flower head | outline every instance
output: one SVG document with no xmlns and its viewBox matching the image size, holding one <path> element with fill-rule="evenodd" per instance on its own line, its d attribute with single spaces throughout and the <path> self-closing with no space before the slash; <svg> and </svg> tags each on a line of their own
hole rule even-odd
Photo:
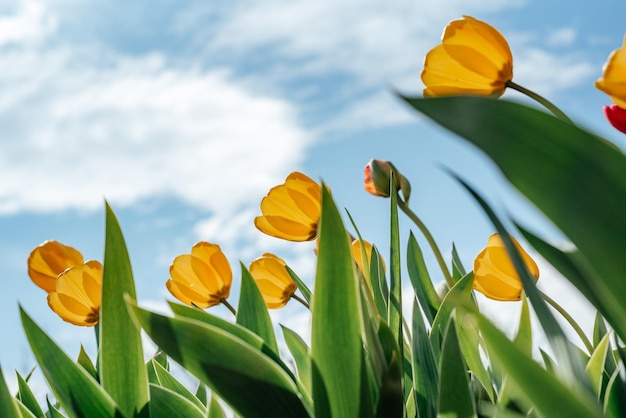
<svg viewBox="0 0 626 418">
<path fill-rule="evenodd" d="M 399 172 L 391 162 L 372 159 L 368 163 L 365 168 L 365 177 L 364 184 L 366 191 L 375 196 L 390 197 L 390 183 L 391 173 L 393 172 L 395 184 L 395 191 L 401 190 L 404 196 L 404 200 L 408 201 L 411 189 L 409 181 Z"/>
<path fill-rule="evenodd" d="M 605 116 L 612 126 L 621 132 L 626 134 L 626 109 L 622 108 L 617 105 L 610 105 L 603 108 Z"/>
<path fill-rule="evenodd" d="M 218 245 L 202 241 L 195 244 L 191 250 L 191 254 L 186 254 L 176 257 L 170 267 L 170 273 L 171 277 L 166 283 L 167 288 L 174 296 L 185 304 L 197 306 L 204 309 L 218 304 L 228 298 L 232 281 L 232 271 L 229 263 Z"/>
<path fill-rule="evenodd" d="M 55 291 L 56 285 L 57 277 L 68 268 L 82 265 L 84 260 L 82 254 L 74 248 L 55 241 L 45 241 L 31 252 L 28 259 L 28 274 L 33 282 L 39 287 L 49 293 Z"/>
<path fill-rule="evenodd" d="M 482 293 L 489 298 L 496 300 L 507 301 L 517 301 L 521 299 L 522 284 L 521 280 L 509 256 L 502 240 L 499 234 L 495 233 L 490 236 L 486 247 L 479 253 L 474 262 L 474 277 L 473 288 Z M 539 270 L 536 263 L 523 249 L 515 239 L 511 237 L 528 270 L 535 281 L 539 278 Z"/>
<path fill-rule="evenodd" d="M 615 104 L 621 108 L 626 110 L 626 37 L 624 37 L 624 44 L 621 48 L 614 50 L 610 55 L 603 69 L 603 75 L 595 82 L 595 86 L 600 90 L 609 95 Z"/>
<path fill-rule="evenodd" d="M 250 264 L 249 270 L 261 293 L 268 309 L 276 309 L 284 307 L 288 302 L 293 294 L 297 291 L 297 287 L 285 267 L 286 265 L 282 259 L 270 253 L 265 253 Z"/>
<path fill-rule="evenodd" d="M 362 249 L 361 240 L 356 239 L 351 242 L 351 250 L 352 256 L 354 260 L 364 275 L 365 269 L 363 261 L 361 247 Z M 363 240 L 363 248 L 364 248 L 368 263 L 370 266 L 373 247 L 373 245 L 367 241 Z M 383 269 L 386 269 L 385 264 L 381 257 Z"/>
<path fill-rule="evenodd" d="M 321 214 L 321 186 L 305 175 L 298 172 L 293 172 L 286 178 L 285 183 L 271 189 L 260 204 L 262 215 L 255 218 L 255 226 L 262 232 L 271 236 L 291 241 L 309 241 L 316 238 L 318 224 Z"/>
<path fill-rule="evenodd" d="M 422 81 L 425 85 L 424 96 L 473 95 L 498 97 L 503 94 L 507 84 L 513 77 L 513 58 L 507 41 L 499 31 L 486 23 L 468 16 L 464 15 L 462 19 L 450 22 L 444 31 L 441 44 L 432 49 L 425 57 L 424 68 L 421 74 Z"/>
<path fill-rule="evenodd" d="M 99 315 L 101 303 L 102 266 L 101 263 L 95 260 L 90 260 L 83 264 L 69 268 L 59 275 L 56 281 L 56 290 L 48 294 L 48 304 L 52 310 L 60 316 L 64 321 L 81 326 L 95 326 L 99 321 Z"/>
</svg>

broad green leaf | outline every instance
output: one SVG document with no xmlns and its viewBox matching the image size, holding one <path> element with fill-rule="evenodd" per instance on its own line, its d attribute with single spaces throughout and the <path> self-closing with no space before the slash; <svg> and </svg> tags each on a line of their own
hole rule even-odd
<svg viewBox="0 0 626 418">
<path fill-rule="evenodd" d="M 578 386 L 574 389 L 569 387 L 551 373 L 545 370 L 511 341 L 487 319 L 477 313 L 466 313 L 470 315 L 474 315 L 489 351 L 500 363 L 534 406 L 545 418 L 582 418 L 601 417 L 602 413 L 598 405 L 589 393 Z"/>
<path fill-rule="evenodd" d="M 327 188 L 322 186 L 322 213 L 319 228 L 319 245 L 314 294 L 312 301 L 312 378 L 315 415 L 319 417 L 367 417 L 372 415 L 372 409 L 362 408 L 362 384 L 365 372 L 363 367 L 364 357 L 361 335 L 360 283 L 354 268 L 346 231 L 338 211 Z"/>
<path fill-rule="evenodd" d="M 404 343 L 402 329 L 402 325 L 401 262 L 400 239 L 398 219 L 398 213 L 397 192 L 392 192 L 390 198 L 390 229 L 391 233 L 390 240 L 390 287 L 387 322 L 396 339 L 399 349 L 399 355 L 402 360 L 404 357 L 403 349 Z M 395 185 L 394 172 L 392 171 L 390 175 L 390 190 L 395 190 Z M 402 373 L 403 364 L 400 361 L 400 369 Z"/>
<path fill-rule="evenodd" d="M 24 310 L 20 308 L 21 318 L 24 330 L 34 355 L 42 371 L 55 395 L 67 413 L 74 417 L 107 418 L 118 416 L 119 412 L 116 408 L 115 403 L 108 393 L 94 380 L 92 376 L 62 351 L 43 330 L 36 325 Z"/>
<path fill-rule="evenodd" d="M 439 374 L 432 346 L 428 336 L 427 330 L 416 299 L 414 299 L 412 326 L 412 347 L 413 387 L 417 405 L 418 415 L 421 418 L 435 418 L 437 415 L 439 394 Z"/>
<path fill-rule="evenodd" d="M 568 236 L 586 262 L 595 279 L 586 283 L 595 296 L 595 302 L 611 313 L 606 316 L 622 340 L 626 340 L 626 322 L 623 315 L 626 302 L 622 296 L 626 293 L 626 281 L 622 278 L 626 267 L 626 258 L 623 253 L 626 224 L 623 219 L 626 196 L 626 155 L 613 144 L 572 124 L 564 122 L 541 111 L 517 103 L 476 97 L 447 97 L 432 99 L 404 98 L 410 105 L 439 124 L 477 146 L 492 159 L 507 179 Z"/>
<path fill-rule="evenodd" d="M 208 418 L 226 418 L 226 417 L 222 408 L 217 399 L 214 395 L 212 395 L 210 401 Z"/>
<path fill-rule="evenodd" d="M 218 327 L 196 320 L 179 317 L 171 318 L 139 308 L 130 297 L 127 302 L 134 317 L 151 339 L 171 358 L 211 388 L 238 413 L 246 417 L 288 416 L 305 417 L 309 416 L 295 383 L 282 367 L 258 349 Z M 241 395 L 244 387 L 246 396 Z"/>
<path fill-rule="evenodd" d="M 98 373 L 93 363 L 90 358 L 85 351 L 83 346 L 81 345 L 77 362 L 80 365 L 97 381 L 99 380 Z"/>
<path fill-rule="evenodd" d="M 429 322 L 429 325 L 433 323 L 436 314 L 440 306 L 441 302 L 436 290 L 432 282 L 425 263 L 422 252 L 412 232 L 411 231 L 409 238 L 407 252 L 407 270 L 415 293 L 421 307 Z"/>
<path fill-rule="evenodd" d="M 239 300 L 236 322 L 260 336 L 271 349 L 277 353 L 278 349 L 272 323 L 269 314 L 262 296 L 254 280 L 249 272 L 243 264 L 241 264 L 242 276 L 242 283 Z"/>
<path fill-rule="evenodd" d="M 206 418 L 207 413 L 201 409 L 195 404 L 185 397 L 174 391 L 168 388 L 153 384 L 150 384 L 150 401 L 149 406 L 150 418 L 169 418 L 174 417 L 197 418 Z"/>
<path fill-rule="evenodd" d="M 21 415 L 18 409 L 16 400 L 12 396 L 7 385 L 1 369 L 0 367 L 0 416 L 8 418 L 21 418 Z"/>
<path fill-rule="evenodd" d="M 152 360 L 151 362 L 160 386 L 168 389 L 182 396 L 188 400 L 201 410 L 206 413 L 206 408 L 198 398 L 184 385 L 180 382 L 156 361 Z"/>
<path fill-rule="evenodd" d="M 107 202 L 106 207 L 106 229 L 104 263 L 103 268 L 102 301 L 100 316 L 99 372 L 102 385 L 115 401 L 125 416 L 147 416 L 149 412 L 147 407 L 149 396 L 148 379 L 144 361 L 140 332 L 131 319 L 124 300 L 126 293 L 132 300 L 136 298 L 134 281 L 127 249 L 119 224 L 113 211 Z"/>
<path fill-rule="evenodd" d="M 309 348 L 302 338 L 294 331 L 286 327 L 281 325 L 285 342 L 293 358 L 296 365 L 300 381 L 309 394 L 312 394 L 311 381 L 311 361 Z"/>
<path fill-rule="evenodd" d="M 476 417 L 476 413 L 473 395 L 469 382 L 467 370 L 459 344 L 454 318 L 450 318 L 444 337 L 440 362 L 439 397 L 439 406 L 438 417 L 443 418 L 457 418 Z"/>
<path fill-rule="evenodd" d="M 586 366 L 585 369 L 589 376 L 592 386 L 599 398 L 601 394 L 602 383 L 605 367 L 604 367 L 609 346 L 609 339 L 610 335 L 607 333 L 597 346 Z"/>
<path fill-rule="evenodd" d="M 310 304 L 311 296 L 311 291 L 295 272 L 288 266 L 286 265 L 285 267 L 288 273 L 300 291 L 305 301 Z"/>
<path fill-rule="evenodd" d="M 401 352 L 395 339 L 395 335 L 385 322 L 381 320 L 378 331 L 378 337 L 384 353 L 387 366 L 382 379 L 378 401 L 376 416 L 379 418 L 404 418 L 404 395 L 402 385 L 403 372 Z"/>
<path fill-rule="evenodd" d="M 26 382 L 20 374 L 16 372 L 18 381 L 18 400 L 34 415 L 39 417 L 43 416 L 43 412 L 30 388 Z"/>
</svg>

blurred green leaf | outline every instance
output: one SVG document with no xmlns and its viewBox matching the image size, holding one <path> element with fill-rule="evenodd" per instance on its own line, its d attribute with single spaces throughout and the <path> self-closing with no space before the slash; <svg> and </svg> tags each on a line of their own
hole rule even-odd
<svg viewBox="0 0 626 418">
<path fill-rule="evenodd" d="M 43 416 L 43 411 L 39 405 L 33 393 L 28 385 L 22 376 L 17 372 L 18 390 L 18 400 L 22 402 L 22 404 L 36 416 L 39 417 Z"/>
<path fill-rule="evenodd" d="M 288 266 L 286 265 L 285 267 L 288 273 L 300 291 L 305 301 L 310 304 L 311 296 L 311 291 L 295 272 Z"/>
<path fill-rule="evenodd" d="M 46 398 L 46 402 L 48 407 L 48 411 L 47 411 L 49 418 L 66 418 L 66 416 L 61 413 L 58 409 L 58 408 L 51 404 L 47 396 Z"/>
<path fill-rule="evenodd" d="M 78 358 L 77 363 L 81 366 L 97 381 L 99 380 L 98 373 L 93 363 L 81 344 Z"/>
<path fill-rule="evenodd" d="M 473 327 L 465 316 L 463 312 L 456 312 L 456 318 L 458 324 L 457 335 L 462 353 L 467 366 L 492 401 L 495 401 L 496 395 L 492 382 L 491 375 L 483 362 L 483 358 L 489 355 L 480 352 L 480 337 L 477 329 Z"/>
<path fill-rule="evenodd" d="M 558 226 L 579 250 L 588 271 L 594 273 L 583 278 L 594 278 L 587 282 L 586 287 L 593 290 L 592 295 L 584 291 L 597 308 L 611 314 L 605 315 L 622 340 L 626 340 L 626 321 L 624 317 L 626 285 L 623 274 L 626 269 L 626 258 L 623 253 L 626 222 L 622 222 L 626 197 L 626 156 L 613 144 L 572 124 L 564 122 L 541 111 L 522 105 L 506 101 L 475 97 L 447 97 L 431 99 L 403 98 L 407 103 L 439 124 L 476 145 L 492 159 L 507 179 Z"/>
<path fill-rule="evenodd" d="M 444 337 L 440 365 L 439 408 L 438 417 L 445 418 L 456 418 L 477 417 L 476 413 L 473 395 L 469 384 L 468 373 L 460 347 L 454 318 L 450 318 Z"/>
<path fill-rule="evenodd" d="M 11 394 L 4 378 L 1 367 L 0 369 L 0 417 L 13 418 L 21 418 L 21 414 L 19 412 L 16 401 Z"/>
<path fill-rule="evenodd" d="M 129 258 L 122 232 L 113 211 L 107 202 L 106 207 L 106 230 L 102 290 L 102 303 L 100 315 L 100 371 L 101 384 L 116 402 L 122 412 L 128 417 L 135 416 L 144 417 L 149 415 L 148 405 L 149 395 L 147 371 L 145 367 L 140 332 L 132 321 L 124 301 L 124 295 L 128 294 L 131 299 L 136 299 L 134 282 Z"/>
<path fill-rule="evenodd" d="M 202 411 L 206 413 L 206 408 L 198 398 L 184 385 L 180 382 L 156 361 L 152 360 L 153 367 L 160 386 L 170 390 L 187 399 Z"/>
<path fill-rule="evenodd" d="M 606 334 L 597 346 L 592 354 L 590 359 L 587 364 L 585 369 L 590 378 L 592 386 L 598 396 L 599 400 L 601 394 L 603 377 L 605 368 L 605 363 L 609 346 L 609 334 Z"/>
<path fill-rule="evenodd" d="M 205 408 L 208 408 L 208 404 L 207 393 L 206 385 L 202 382 L 199 382 L 198 386 L 195 393 L 195 397 L 200 401 Z"/>
<path fill-rule="evenodd" d="M 208 417 L 206 418 L 226 418 L 226 417 L 222 408 L 217 399 L 213 394 L 210 399 L 209 412 Z"/>
<path fill-rule="evenodd" d="M 39 418 L 33 414 L 31 410 L 18 400 L 15 401 L 15 402 L 19 410 L 21 418 Z"/>
<path fill-rule="evenodd" d="M 281 325 L 285 342 L 295 362 L 297 368 L 299 380 L 310 396 L 312 394 L 311 379 L 311 361 L 309 348 L 303 339 L 294 331 L 286 327 Z"/>
<path fill-rule="evenodd" d="M 404 396 L 402 384 L 403 372 L 401 352 L 399 348 L 393 332 L 382 319 L 379 324 L 378 335 L 385 357 L 387 367 L 382 379 L 378 401 L 376 416 L 379 418 L 400 418 L 404 417 Z"/>
<path fill-rule="evenodd" d="M 597 346 L 608 332 L 608 331 L 603 318 L 597 310 L 594 320 L 593 341 L 594 347 L 598 347 Z"/>
<path fill-rule="evenodd" d="M 51 388 L 67 413 L 74 417 L 107 418 L 122 416 L 116 408 L 115 402 L 91 376 L 88 372 L 78 365 L 59 348 L 42 329 L 36 325 L 24 310 L 20 308 L 21 317 L 24 330 L 36 359 Z"/>
<path fill-rule="evenodd" d="M 314 295 L 312 302 L 312 378 L 315 415 L 319 417 L 368 417 L 372 415 L 373 407 L 362 407 L 362 389 L 364 356 L 361 335 L 360 286 L 349 246 L 347 233 L 338 211 L 326 187 L 322 186 L 322 213 L 319 228 L 319 246 Z"/>
<path fill-rule="evenodd" d="M 426 316 L 430 325 L 432 324 L 440 306 L 441 302 L 436 290 L 432 282 L 425 263 L 422 252 L 413 233 L 414 232 L 410 232 L 407 251 L 407 270 L 416 296 L 422 310 Z"/>
<path fill-rule="evenodd" d="M 309 414 L 294 381 L 277 363 L 254 347 L 218 327 L 196 320 L 179 317 L 171 318 L 139 308 L 130 297 L 127 301 L 134 317 L 148 335 L 168 356 L 210 387 L 235 410 L 242 415 L 251 418 L 278 415 L 308 418 Z M 245 387 L 245 396 L 241 395 Z"/>
<path fill-rule="evenodd" d="M 510 340 L 487 319 L 477 313 L 469 314 L 474 316 L 491 353 L 502 365 L 511 377 L 532 403 L 537 410 L 546 418 L 559 418 L 563 417 L 574 418 L 582 418 L 601 417 L 602 413 L 598 405 L 588 392 L 582 390 L 581 386 L 570 388 L 552 374 L 544 369 Z"/>
<path fill-rule="evenodd" d="M 413 386 L 419 418 L 434 418 L 437 416 L 439 392 L 439 375 L 437 364 L 420 309 L 416 299 L 414 299 L 412 326 L 412 348 Z"/>
<path fill-rule="evenodd" d="M 206 418 L 207 413 L 201 409 L 187 398 L 176 392 L 168 388 L 153 384 L 150 384 L 150 401 L 149 406 L 150 418 L 169 418 L 174 417 L 197 418 Z"/>
<path fill-rule="evenodd" d="M 274 352 L 278 353 L 278 349 L 272 323 L 262 295 L 250 273 L 245 266 L 241 263 L 242 277 L 242 283 L 240 293 L 236 322 L 240 325 L 250 330 L 261 337 L 265 342 Z"/>
<path fill-rule="evenodd" d="M 607 385 L 604 401 L 604 409 L 606 416 L 613 418 L 621 418 L 626 416 L 626 384 L 624 364 L 620 363 L 619 368 L 617 368 L 611 377 Z"/>
</svg>

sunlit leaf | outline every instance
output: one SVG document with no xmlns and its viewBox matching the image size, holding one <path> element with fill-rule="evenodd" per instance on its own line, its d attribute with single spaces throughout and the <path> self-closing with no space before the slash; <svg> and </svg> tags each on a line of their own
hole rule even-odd
<svg viewBox="0 0 626 418">
<path fill-rule="evenodd" d="M 10 392 L 2 372 L 2 370 L 0 367 L 0 416 L 8 418 L 21 418 L 21 414 L 19 413 L 18 408 L 15 401 Z"/>
<path fill-rule="evenodd" d="M 32 391 L 26 382 L 21 375 L 17 372 L 18 386 L 18 398 L 26 408 L 32 412 L 32 414 L 39 417 L 43 415 L 43 412 L 36 399 Z"/>
<path fill-rule="evenodd" d="M 149 403 L 150 418 L 169 418 L 174 417 L 197 418 L 206 418 L 207 413 L 201 409 L 187 398 L 172 390 L 158 385 L 150 384 L 150 405 Z"/>
<path fill-rule="evenodd" d="M 409 238 L 407 252 L 407 269 L 413 288 L 423 312 L 431 325 L 433 321 L 441 303 L 440 299 L 432 282 L 425 263 L 422 252 L 412 232 L 411 231 Z"/>
</svg>

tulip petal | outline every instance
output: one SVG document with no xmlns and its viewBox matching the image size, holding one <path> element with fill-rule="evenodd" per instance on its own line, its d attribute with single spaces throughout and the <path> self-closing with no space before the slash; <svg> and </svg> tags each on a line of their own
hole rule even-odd
<svg viewBox="0 0 626 418">
<path fill-rule="evenodd" d="M 58 275 L 70 267 L 83 265 L 83 257 L 81 253 L 72 247 L 63 244 L 56 241 L 47 241 L 34 249 L 30 254 L 28 260 L 28 273 L 32 281 L 39 287 L 48 292 L 55 291 L 56 281 Z"/>
<path fill-rule="evenodd" d="M 610 96 L 614 103 L 623 109 L 626 109 L 626 38 L 625 36 L 623 46 L 613 51 L 610 55 L 603 69 L 603 76 L 594 83 L 596 87 Z"/>
</svg>

